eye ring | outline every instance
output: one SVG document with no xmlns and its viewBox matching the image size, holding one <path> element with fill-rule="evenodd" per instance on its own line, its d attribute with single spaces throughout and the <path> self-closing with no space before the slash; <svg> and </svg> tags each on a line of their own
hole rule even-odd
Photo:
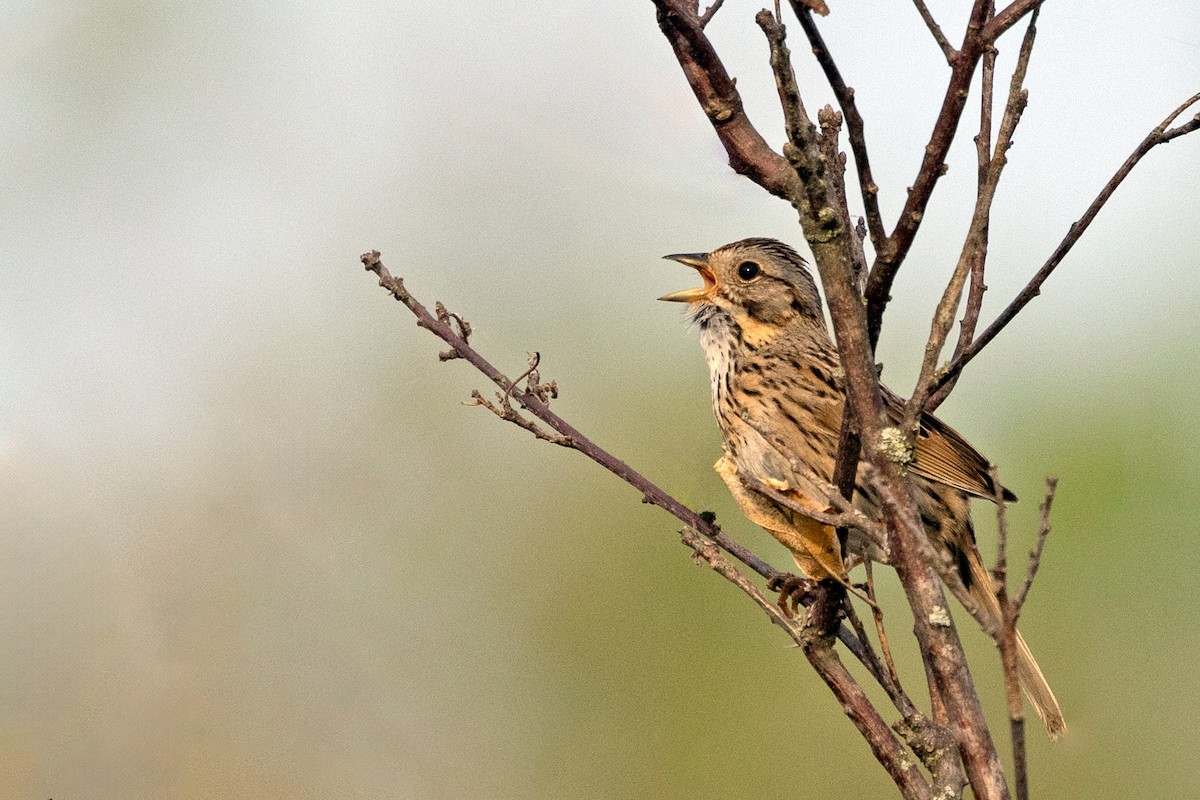
<svg viewBox="0 0 1200 800">
<path fill-rule="evenodd" d="M 744 261 L 738 267 L 738 276 L 744 281 L 750 281 L 758 277 L 760 273 L 760 266 L 756 262 L 750 261 Z"/>
</svg>

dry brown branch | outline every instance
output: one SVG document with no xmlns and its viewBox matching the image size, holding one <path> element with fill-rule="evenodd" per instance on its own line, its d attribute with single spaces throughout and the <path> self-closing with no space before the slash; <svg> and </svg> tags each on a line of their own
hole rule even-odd
<svg viewBox="0 0 1200 800">
<path fill-rule="evenodd" d="M 702 28 L 706 27 L 715 15 L 720 9 L 724 2 L 724 0 L 713 0 L 712 4 L 700 17 L 699 23 Z"/>
<path fill-rule="evenodd" d="M 929 547 L 904 474 L 882 446 L 883 406 L 862 297 L 854 282 L 850 239 L 854 232 L 844 224 L 845 215 L 834 207 L 836 196 L 829 183 L 840 176 L 829 172 L 817 141 L 790 142 L 784 150 L 795 180 L 780 176 L 773 151 L 763 152 L 762 139 L 743 116 L 728 76 L 693 14 L 682 3 L 656 0 L 661 27 L 697 97 L 729 153 L 731 166 L 793 203 L 813 253 L 829 307 L 845 377 L 850 408 L 863 445 L 864 461 L 871 466 L 888 528 L 889 551 L 913 611 L 915 629 L 923 656 L 956 730 L 958 748 L 977 798 L 1003 798 L 1008 796 L 1001 766 L 940 583 L 922 552 Z M 965 93 L 975 63 L 967 57 L 970 68 L 956 67 L 944 115 L 957 123 Z M 936 129 L 930 152 L 939 167 L 954 133 L 944 127 Z M 712 113 L 714 98 L 725 96 L 726 116 Z M 743 127 L 739 136 L 729 136 L 726 123 L 735 121 Z"/>
<path fill-rule="evenodd" d="M 790 0 L 793 9 L 807 37 L 813 53 L 823 71 L 830 86 L 834 93 L 846 122 L 848 137 L 855 162 L 866 221 L 873 248 L 878 252 L 885 238 L 885 233 L 878 201 L 879 188 L 873 177 L 865 137 L 864 122 L 855 102 L 853 88 L 847 86 L 808 9 L 798 0 Z"/>
<path fill-rule="evenodd" d="M 955 136 L 965 106 L 974 72 L 989 43 L 983 37 L 982 30 L 988 16 L 989 0 L 975 0 L 962 44 L 956 54 L 946 92 L 920 167 L 896 226 L 883 247 L 877 249 L 875 263 L 871 271 L 866 292 L 870 335 L 872 346 L 877 342 L 892 283 L 912 244 L 937 181 L 946 170 L 945 160 Z"/>
<path fill-rule="evenodd" d="M 990 471 L 995 491 L 993 499 L 995 503 L 998 529 L 996 562 L 993 572 L 996 596 L 1001 613 L 1000 629 L 993 635 L 1001 654 L 1006 700 L 1014 765 L 1014 784 L 1018 800 L 1028 800 L 1027 759 L 1023 710 L 1017 666 L 1017 611 L 1008 594 L 1008 571 L 1007 567 L 1008 527 L 1006 509 L 1007 505 L 996 468 L 992 467 Z"/>
<path fill-rule="evenodd" d="M 895 664 L 885 626 L 883 610 L 878 601 L 874 584 L 872 562 L 868 559 L 864 563 L 866 578 L 866 591 L 872 602 L 871 606 L 876 629 L 876 633 L 891 681 L 898 687 L 902 686 Z"/>
<path fill-rule="evenodd" d="M 886 661 L 886 672 L 870 644 L 870 639 L 849 598 L 845 599 L 843 607 L 846 616 L 872 663 L 870 669 L 902 717 L 901 721 L 892 726 L 921 760 L 933 778 L 932 789 L 934 797 L 958 796 L 966 782 L 948 727 L 934 725 L 929 718 L 916 707 L 901 686 L 882 625 L 883 611 L 874 600 L 874 594 L 869 573 L 867 594 Z"/>
<path fill-rule="evenodd" d="M 639 490 L 645 501 L 659 506 L 685 523 L 681 538 L 699 557 L 740 588 L 799 644 L 810 662 L 841 703 L 846 712 L 906 797 L 931 798 L 930 786 L 910 759 L 904 755 L 903 747 L 832 649 L 833 638 L 839 639 L 890 696 L 894 690 L 889 675 L 881 668 L 868 643 L 839 623 L 838 613 L 844 596 L 837 585 L 816 584 L 803 622 L 795 622 L 775 604 L 769 602 L 719 551 L 727 551 L 773 584 L 783 583 L 786 576 L 725 535 L 708 516 L 694 512 L 590 440 L 546 407 L 544 398 L 537 393 L 548 385 L 539 383 L 536 354 L 531 355 L 529 367 L 516 381 L 507 378 L 480 354 L 460 335 L 470 327 L 451 327 L 454 317 L 439 304 L 436 317 L 408 292 L 402 280 L 391 275 L 380 260 L 378 251 L 369 252 L 360 258 L 366 269 L 379 275 L 379 284 L 414 313 L 419 324 L 449 344 L 456 358 L 465 359 L 502 389 L 496 405 L 484 399 L 479 391 L 471 393 L 475 403 L 547 441 L 580 451 Z M 946 732 L 927 722 L 905 697 L 895 700 L 905 713 L 906 742 L 919 754 L 926 753 L 934 774 L 954 775 L 954 766 L 946 762 L 952 752 Z M 551 434 L 519 414 L 511 407 L 510 398 L 555 431 Z"/>
<path fill-rule="evenodd" d="M 546 431 L 535 423 L 523 417 L 503 401 L 505 396 L 497 392 L 497 396 L 501 401 L 499 407 L 489 401 L 477 390 L 473 390 L 471 395 L 472 401 L 463 405 L 478 405 L 488 410 L 501 419 L 510 422 L 528 431 L 538 438 L 551 443 L 571 449 L 578 449 L 575 442 L 565 437 Z"/>
<path fill-rule="evenodd" d="M 1171 124 L 1189 108 L 1200 101 L 1200 94 L 1196 94 L 1180 105 L 1143 139 L 1091 203 L 1081 218 L 1072 224 L 1063 239 L 1023 289 L 984 331 L 944 370 L 940 372 L 932 387 L 935 392 L 956 377 L 968 363 L 1002 331 L 1029 302 L 1040 294 L 1040 288 L 1074 246 L 1116 190 L 1143 157 L 1153 148 L 1200 128 L 1200 113 L 1187 122 L 1172 128 Z"/>
<path fill-rule="evenodd" d="M 887 668 L 876 653 L 865 628 L 855 609 L 851 597 L 846 595 L 843 604 L 843 611 L 857 638 L 864 646 L 864 652 L 871 664 L 871 672 L 883 678 L 880 682 L 896 709 L 905 717 L 918 713 L 916 708 L 897 682 L 895 671 Z M 866 596 L 873 614 L 883 614 L 869 592 Z"/>
<path fill-rule="evenodd" d="M 987 183 L 992 160 L 992 125 L 994 81 L 997 50 L 992 44 L 986 49 L 982 61 L 979 133 L 975 137 L 977 156 L 977 202 Z M 973 340 L 981 312 L 984 295 L 987 290 L 985 279 L 987 251 L 990 233 L 990 220 L 985 220 L 979 233 L 979 244 L 971 264 L 966 305 L 960 324 L 959 333 L 953 356 L 958 357 Z M 943 403 L 956 384 L 956 380 L 952 380 L 932 393 L 924 406 L 931 412 Z M 988 16 L 994 15 L 994 3 L 989 3 Z"/>
<path fill-rule="evenodd" d="M 791 53 L 786 44 L 786 28 L 765 8 L 756 15 L 755 20 L 767 38 L 770 54 L 770 65 L 774 74 L 777 91 L 784 116 L 785 129 L 789 142 L 802 149 L 813 135 L 812 122 L 804 106 L 800 95 L 791 61 Z"/>
<path fill-rule="evenodd" d="M 982 33 L 983 37 L 989 42 L 994 42 L 1010 28 L 1014 26 L 1026 15 L 1039 10 L 1044 0 L 1015 0 L 1011 4 L 995 15 L 989 20 Z"/>
<path fill-rule="evenodd" d="M 1040 506 L 1040 518 L 1038 535 L 1034 547 L 1030 550 L 1028 570 L 1025 581 L 1014 597 L 1013 602 L 1015 615 L 1019 615 L 1026 601 L 1040 566 L 1043 551 L 1050 532 L 1050 514 L 1057 486 L 1057 478 L 1051 476 L 1046 479 L 1046 494 Z"/>
<path fill-rule="evenodd" d="M 659 26 L 672 47 L 697 100 L 709 119 L 728 154 L 730 166 L 738 173 L 745 175 L 772 194 L 789 199 L 799 192 L 799 180 L 787 160 L 771 148 L 750 122 L 744 111 L 740 95 L 706 36 L 694 9 L 680 0 L 656 0 Z"/>
<path fill-rule="evenodd" d="M 1032 16 L 1020 49 L 997 139 L 984 179 L 978 187 L 976 203 L 967 235 L 952 277 L 935 312 L 917 383 L 905 407 L 902 431 L 915 430 L 922 413 L 926 410 L 936 377 L 937 366 L 960 304 L 965 283 L 973 267 L 985 260 L 991 208 L 1012 142 L 1012 138 L 1027 103 L 1028 93 L 1023 87 L 1036 35 L 1036 10 Z"/>
<path fill-rule="evenodd" d="M 957 54 L 956 50 L 951 44 L 929 10 L 924 0 L 913 0 L 920 15 L 927 26 L 944 55 L 948 63 L 952 65 Z"/>
<path fill-rule="evenodd" d="M 821 632 L 822 622 L 808 617 L 802 625 L 787 615 L 773 603 L 766 599 L 756 587 L 746 579 L 712 542 L 689 528 L 681 532 L 684 543 L 712 568 L 752 598 L 761 609 L 798 644 L 808 660 L 833 692 L 851 721 L 869 743 L 876 758 L 885 768 L 905 797 L 918 798 L 933 798 L 930 787 L 917 766 L 906 754 L 902 745 L 844 666 L 833 647 L 831 638 Z"/>
</svg>

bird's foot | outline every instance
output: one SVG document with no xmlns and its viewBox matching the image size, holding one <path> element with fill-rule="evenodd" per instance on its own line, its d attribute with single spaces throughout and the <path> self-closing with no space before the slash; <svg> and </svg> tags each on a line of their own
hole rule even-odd
<svg viewBox="0 0 1200 800">
<path fill-rule="evenodd" d="M 794 617 L 798 614 L 800 606 L 809 604 L 815 597 L 817 582 L 809 578 L 788 573 L 779 573 L 768 581 L 768 589 L 779 593 L 778 605 L 787 616 Z"/>
</svg>

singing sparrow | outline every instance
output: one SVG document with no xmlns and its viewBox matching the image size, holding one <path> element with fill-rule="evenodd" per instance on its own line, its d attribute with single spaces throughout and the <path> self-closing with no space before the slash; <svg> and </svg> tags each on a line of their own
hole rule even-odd
<svg viewBox="0 0 1200 800">
<path fill-rule="evenodd" d="M 829 335 L 818 290 L 802 258 L 788 245 L 772 239 L 752 238 L 725 245 L 709 253 L 665 256 L 698 270 L 704 285 L 666 295 L 661 300 L 686 303 L 697 325 L 710 372 L 713 408 L 724 437 L 724 456 L 715 466 L 748 518 L 765 528 L 791 551 L 801 569 L 815 579 L 846 577 L 842 552 L 834 530 L 796 511 L 795 505 L 817 511 L 828 510 L 846 391 L 838 352 Z M 995 498 L 988 461 L 958 433 L 932 415 L 925 414 L 915 438 L 915 457 L 908 470 L 921 517 L 935 552 L 952 565 L 984 617 L 997 624 L 1001 614 L 991 578 L 976 547 L 968 498 Z M 1017 645 L 1018 676 L 1027 695 L 1053 737 L 1066 730 L 1059 705 L 1030 650 L 1018 632 Z M 887 563 L 887 551 L 853 530 L 846 543 L 849 557 Z M 853 505 L 871 519 L 879 516 L 879 502 L 872 489 L 861 478 L 868 467 L 861 462 Z M 884 388 L 884 400 L 892 420 L 899 422 L 904 401 Z M 763 487 L 788 497 L 791 507 L 773 501 Z M 1008 500 L 1017 499 L 1006 489 L 1001 489 Z"/>
</svg>

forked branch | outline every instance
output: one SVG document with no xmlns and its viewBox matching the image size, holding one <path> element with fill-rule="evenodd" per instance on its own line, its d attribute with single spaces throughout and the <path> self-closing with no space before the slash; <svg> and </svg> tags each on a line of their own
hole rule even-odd
<svg viewBox="0 0 1200 800">
<path fill-rule="evenodd" d="M 1040 509 L 1040 524 L 1036 542 L 1029 555 L 1029 566 L 1025 581 L 1015 596 L 1010 597 L 1008 586 L 1009 581 L 1008 558 L 1009 533 L 1005 499 L 997 468 L 991 470 L 992 485 L 997 488 L 992 499 L 996 505 L 998 532 L 996 565 L 993 570 L 996 597 L 1001 613 L 1001 625 L 994 638 L 1001 653 L 1014 766 L 1014 783 L 1017 800 L 1028 800 L 1028 769 L 1024 717 L 1017 663 L 1018 634 L 1017 623 L 1026 598 L 1036 576 L 1042 553 L 1050 531 L 1049 517 L 1058 479 L 1047 477 L 1047 491 Z"/>
<path fill-rule="evenodd" d="M 1020 49 L 993 154 L 988 157 L 986 170 L 981 169 L 981 179 L 978 185 L 976 202 L 968 232 L 952 277 L 935 312 L 918 381 L 905 407 L 903 430 L 914 430 L 919 417 L 928 408 L 938 362 L 960 305 L 965 284 L 973 269 L 981 285 L 992 206 L 1016 128 L 1026 107 L 1028 96 L 1024 83 L 1036 35 L 1037 11 L 1032 16 Z M 984 81 L 985 89 L 991 76 L 985 72 Z M 964 325 L 962 336 L 970 333 Z"/>
<path fill-rule="evenodd" d="M 704 562 L 751 597 L 758 606 L 801 647 L 809 661 L 842 704 L 846 712 L 906 797 L 932 798 L 930 785 L 904 750 L 904 744 L 889 727 L 832 648 L 834 638 L 842 642 L 887 693 L 904 717 L 905 740 L 934 774 L 956 775 L 949 734 L 924 718 L 880 664 L 869 643 L 839 623 L 842 592 L 837 585 L 815 584 L 810 598 L 811 610 L 802 620 L 792 619 L 778 604 L 772 603 L 721 552 L 727 552 L 774 584 L 785 576 L 722 532 L 710 517 L 691 510 L 614 456 L 605 451 L 546 407 L 551 385 L 539 382 L 537 355 L 531 356 L 529 368 L 515 381 L 504 375 L 466 341 L 463 324 L 451 325 L 456 318 L 440 307 L 436 316 L 410 294 L 401 279 L 390 275 L 375 250 L 360 258 L 366 269 L 379 275 L 379 284 L 414 313 L 419 324 L 447 343 L 456 357 L 468 361 L 501 389 L 496 404 L 484 399 L 480 391 L 473 392 L 474 403 L 545 440 L 580 451 L 640 491 L 645 501 L 661 507 L 686 524 L 680 539 Z M 512 401 L 549 427 L 550 432 L 515 411 Z M 862 516 L 830 520 L 857 525 Z"/>
<path fill-rule="evenodd" d="M 1027 284 L 993 322 L 938 375 L 931 388 L 936 391 L 956 377 L 968 363 L 1002 331 L 1028 303 L 1040 294 L 1041 287 L 1075 245 L 1116 190 L 1145 155 L 1159 145 L 1164 144 L 1200 128 L 1200 113 L 1195 114 L 1189 121 L 1172 127 L 1173 123 L 1190 108 L 1200 102 L 1200 94 L 1196 94 L 1178 106 L 1142 140 L 1089 206 L 1081 218 L 1071 225 L 1063 239 Z"/>
</svg>

